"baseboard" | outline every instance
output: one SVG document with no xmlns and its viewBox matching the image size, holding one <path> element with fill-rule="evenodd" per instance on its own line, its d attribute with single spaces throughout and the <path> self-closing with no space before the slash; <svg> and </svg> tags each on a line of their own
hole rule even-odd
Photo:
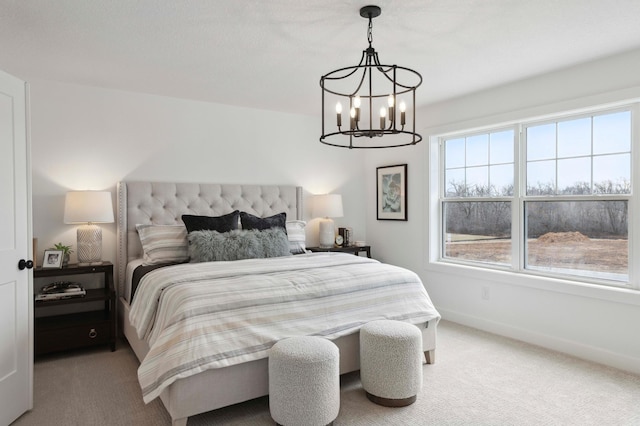
<svg viewBox="0 0 640 426">
<path fill-rule="evenodd" d="M 495 321 L 469 315 L 444 308 L 437 308 L 443 319 L 463 325 L 489 332 L 560 352 L 586 360 L 602 364 L 636 374 L 640 374 L 640 358 L 628 356 L 597 347 L 586 345 L 582 343 L 536 332 Z"/>
</svg>

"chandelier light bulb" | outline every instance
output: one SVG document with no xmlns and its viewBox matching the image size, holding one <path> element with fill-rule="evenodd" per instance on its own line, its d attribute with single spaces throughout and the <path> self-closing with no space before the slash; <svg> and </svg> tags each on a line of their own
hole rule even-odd
<svg viewBox="0 0 640 426">
<path fill-rule="evenodd" d="M 406 105 L 404 101 L 401 101 L 399 107 L 401 112 L 404 113 L 406 110 Z"/>
<path fill-rule="evenodd" d="M 340 102 L 339 101 L 336 105 L 336 112 L 337 114 L 341 114 L 342 112 L 342 106 Z"/>
<path fill-rule="evenodd" d="M 389 108 L 394 107 L 394 99 L 393 95 L 390 95 L 388 99 L 388 106 L 391 107 Z"/>
</svg>

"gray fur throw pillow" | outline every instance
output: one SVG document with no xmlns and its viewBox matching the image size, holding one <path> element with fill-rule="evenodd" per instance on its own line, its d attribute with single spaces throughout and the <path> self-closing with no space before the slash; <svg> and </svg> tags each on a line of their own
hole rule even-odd
<svg viewBox="0 0 640 426">
<path fill-rule="evenodd" d="M 254 258 L 261 258 L 285 256 L 290 255 L 289 242 L 286 234 L 282 228 L 274 228 L 263 230 L 232 230 L 228 232 L 220 233 L 216 231 L 208 230 L 193 231 L 188 234 L 190 262 L 227 261 Z"/>
</svg>

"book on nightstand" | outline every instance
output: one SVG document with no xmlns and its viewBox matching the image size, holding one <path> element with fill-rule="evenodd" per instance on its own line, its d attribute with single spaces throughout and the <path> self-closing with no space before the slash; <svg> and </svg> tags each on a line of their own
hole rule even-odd
<svg viewBox="0 0 640 426">
<path fill-rule="evenodd" d="M 56 300 L 78 297 L 83 297 L 86 295 L 86 291 L 80 283 L 64 282 L 54 282 L 43 287 L 40 291 L 40 293 L 35 296 L 35 301 Z"/>
</svg>

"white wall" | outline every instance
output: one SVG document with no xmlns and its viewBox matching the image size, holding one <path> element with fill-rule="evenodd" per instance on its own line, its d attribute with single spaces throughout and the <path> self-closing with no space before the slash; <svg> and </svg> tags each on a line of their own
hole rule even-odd
<svg viewBox="0 0 640 426">
<path fill-rule="evenodd" d="M 115 208 L 115 186 L 119 180 L 142 180 L 229 183 L 292 184 L 305 187 L 305 219 L 310 221 L 307 234 L 309 245 L 317 245 L 317 220 L 311 220 L 311 194 L 338 193 L 343 195 L 345 217 L 335 219 L 336 226 L 351 226 L 358 239 L 366 239 L 364 205 L 365 199 L 362 166 L 362 154 L 355 151 L 327 147 L 319 142 L 320 124 L 317 117 L 269 112 L 195 101 L 44 81 L 30 81 L 34 237 L 38 239 L 38 257 L 40 262 L 43 250 L 58 242 L 76 245 L 76 226 L 63 224 L 64 195 L 67 191 L 84 189 L 113 191 Z M 103 259 L 115 262 L 115 224 L 107 224 L 103 227 Z"/>
<path fill-rule="evenodd" d="M 367 234 L 375 254 L 385 261 L 407 267 L 419 273 L 434 302 L 444 318 L 621 368 L 640 373 L 640 294 L 636 291 L 605 289 L 507 273 L 487 272 L 472 268 L 439 265 L 428 261 L 436 250 L 437 234 L 430 228 L 437 229 L 437 212 L 428 201 L 432 167 L 429 163 L 431 152 L 430 142 L 423 142 L 420 146 L 391 151 L 367 153 L 365 172 L 367 176 Z M 419 111 L 425 139 L 444 132 L 468 129 L 630 99 L 640 99 L 640 50 L 526 80 L 430 106 Z M 375 166 L 408 163 L 409 222 L 382 222 L 375 219 Z M 489 289 L 489 300 L 482 300 L 482 287 Z M 635 214 L 632 228 L 640 225 Z M 630 264 L 636 263 L 638 259 L 630 259 Z"/>
</svg>

